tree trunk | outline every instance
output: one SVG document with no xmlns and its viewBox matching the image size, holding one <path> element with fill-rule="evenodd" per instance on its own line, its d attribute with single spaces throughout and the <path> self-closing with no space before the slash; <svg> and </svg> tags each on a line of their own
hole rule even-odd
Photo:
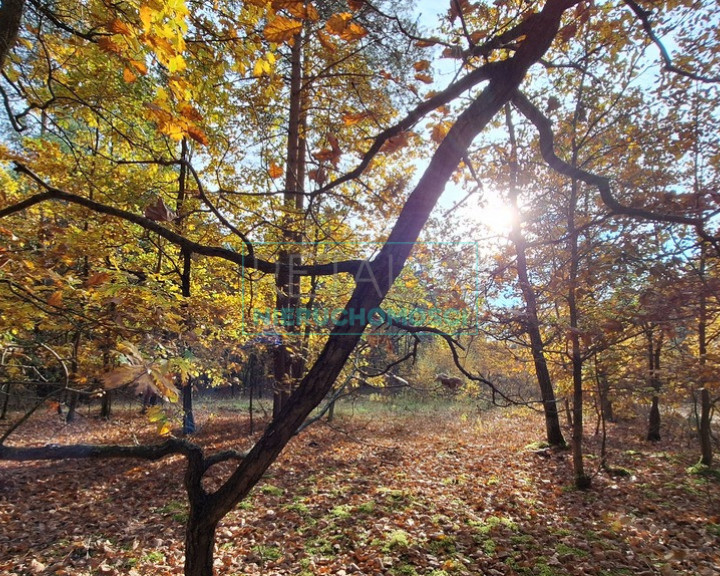
<svg viewBox="0 0 720 576">
<path fill-rule="evenodd" d="M 701 395 L 701 412 L 699 432 L 701 449 L 701 464 L 708 466 L 712 466 L 713 457 L 711 435 L 711 422 L 710 418 L 711 406 L 709 391 L 705 388 L 700 391 Z"/>
<path fill-rule="evenodd" d="M 194 420 L 192 391 L 193 387 L 193 383 L 192 378 L 189 378 L 186 384 L 182 388 L 183 412 L 183 422 L 182 433 L 185 435 L 190 435 L 196 433 L 196 428 Z"/>
<path fill-rule="evenodd" d="M 300 304 L 300 278 L 291 272 L 302 265 L 302 258 L 297 245 L 304 239 L 298 230 L 297 216 L 304 208 L 305 148 L 303 97 L 303 39 L 301 32 L 295 36 L 291 52 L 290 97 L 286 154 L 285 193 L 282 200 L 288 211 L 285 222 L 282 226 L 283 241 L 290 243 L 288 248 L 283 247 L 278 258 L 279 263 L 289 266 L 290 274 L 278 274 L 276 280 L 276 307 L 280 318 L 286 317 L 289 321 L 283 328 L 290 334 L 295 335 L 299 332 L 298 311 Z M 296 344 L 294 354 L 289 351 L 287 341 L 275 348 L 274 376 L 275 386 L 273 401 L 273 418 L 277 418 L 283 408 L 296 384 L 302 377 L 303 368 L 301 360 L 300 345 Z"/>
<path fill-rule="evenodd" d="M 334 417 L 336 400 L 334 399 L 333 399 L 330 404 L 329 408 L 328 409 L 327 422 L 332 422 L 334 421 Z"/>
<path fill-rule="evenodd" d="M 537 301 L 534 289 L 529 278 L 526 253 L 526 242 L 521 229 L 519 214 L 517 179 L 518 181 L 517 148 L 514 129 L 511 116 L 510 105 L 505 105 L 506 120 L 512 149 L 512 157 L 510 163 L 510 184 L 509 189 L 511 204 L 515 215 L 510 236 L 515 247 L 517 264 L 518 282 L 525 304 L 526 321 L 524 328 L 529 337 L 535 370 L 543 404 L 545 420 L 547 442 L 552 446 L 562 446 L 566 444 L 562 433 L 556 399 L 551 379 L 544 354 L 544 344 L 539 327 L 539 323 Z"/>
<path fill-rule="evenodd" d="M 4 0 L 0 6 L 0 70 L 4 65 L 6 57 L 15 42 L 21 25 L 24 8 L 25 0 Z"/>
<path fill-rule="evenodd" d="M 661 439 L 660 429 L 661 425 L 661 418 L 659 408 L 659 393 L 662 383 L 659 372 L 660 368 L 660 358 L 663 341 L 662 332 L 656 342 L 654 337 L 655 327 L 651 325 L 646 331 L 646 336 L 648 343 L 648 357 L 649 379 L 650 387 L 654 390 L 648 423 L 648 427 L 647 440 L 655 442 Z"/>
<path fill-rule="evenodd" d="M 75 421 L 77 417 L 77 407 L 79 399 L 79 395 L 77 391 L 72 391 L 68 393 L 67 406 L 68 404 L 68 410 L 67 414 L 65 418 L 66 423 L 71 423 Z"/>
<path fill-rule="evenodd" d="M 112 399 L 112 390 L 106 390 L 102 396 L 101 404 L 100 417 L 104 419 L 110 419 L 111 415 Z"/>
<path fill-rule="evenodd" d="M 185 546 L 185 553 L 186 557 L 184 571 L 185 576 L 213 576 L 213 564 L 216 526 L 209 526 L 198 519 L 193 519 L 194 513 L 188 522 L 186 529 Z"/>
<path fill-rule="evenodd" d="M 659 441 L 661 438 L 660 430 L 661 424 L 661 418 L 659 408 L 659 397 L 655 394 L 652 398 L 652 403 L 649 415 L 647 441 Z"/>
<path fill-rule="evenodd" d="M 11 387 L 10 383 L 7 383 L 2 386 L 1 391 L 3 397 L 2 404 L 2 409 L 0 413 L 0 420 L 6 419 L 8 406 L 9 405 L 10 391 Z"/>
</svg>

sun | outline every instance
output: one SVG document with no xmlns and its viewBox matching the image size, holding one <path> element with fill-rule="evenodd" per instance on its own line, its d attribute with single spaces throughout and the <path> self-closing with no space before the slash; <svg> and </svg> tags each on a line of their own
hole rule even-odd
<svg viewBox="0 0 720 576">
<path fill-rule="evenodd" d="M 517 212 L 509 203 L 504 194 L 496 190 L 490 189 L 484 191 L 481 197 L 474 199 L 469 199 L 463 209 L 464 215 L 472 221 L 494 236 L 508 236 L 517 217 Z"/>
</svg>

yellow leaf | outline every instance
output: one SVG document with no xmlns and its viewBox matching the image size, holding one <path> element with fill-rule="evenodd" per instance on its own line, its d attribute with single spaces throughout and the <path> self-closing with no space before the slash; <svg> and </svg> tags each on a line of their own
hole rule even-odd
<svg viewBox="0 0 720 576">
<path fill-rule="evenodd" d="M 139 10 L 140 17 L 143 27 L 144 32 L 146 33 L 150 30 L 152 19 L 153 14 L 153 10 L 147 5 L 142 5 Z"/>
<path fill-rule="evenodd" d="M 269 62 L 263 59 L 260 59 L 255 62 L 253 69 L 253 75 L 257 77 L 264 75 L 269 75 L 271 71 L 271 66 Z"/>
<path fill-rule="evenodd" d="M 169 424 L 167 421 L 162 423 L 159 427 L 158 432 L 161 436 L 166 436 L 170 435 L 171 431 L 171 429 Z"/>
<path fill-rule="evenodd" d="M 270 42 L 278 43 L 287 42 L 293 39 L 302 29 L 302 22 L 297 20 L 281 16 L 275 16 L 264 28 L 263 33 L 266 39 Z"/>
<path fill-rule="evenodd" d="M 273 162 L 271 162 L 268 171 L 269 176 L 274 179 L 280 177 L 284 174 L 284 170 L 279 166 Z"/>
</svg>

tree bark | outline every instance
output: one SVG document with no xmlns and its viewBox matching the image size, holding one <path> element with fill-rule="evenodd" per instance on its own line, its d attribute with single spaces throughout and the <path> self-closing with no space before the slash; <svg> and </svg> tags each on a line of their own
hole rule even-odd
<svg viewBox="0 0 720 576">
<path fill-rule="evenodd" d="M 700 463 L 710 467 L 713 461 L 713 457 L 711 431 L 711 421 L 710 417 L 711 409 L 711 402 L 709 392 L 707 388 L 703 388 L 700 392 L 701 396 L 701 413 L 699 430 L 701 450 L 701 456 Z"/>
<path fill-rule="evenodd" d="M 660 431 L 661 427 L 661 418 L 659 408 L 659 397 L 653 394 L 650 412 L 649 414 L 647 440 L 650 441 L 657 441 L 661 440 L 661 435 Z"/>
<path fill-rule="evenodd" d="M 185 546 L 185 553 L 186 557 L 184 571 L 185 576 L 213 576 L 213 566 L 216 524 L 209 525 L 195 514 L 191 513 L 186 527 Z"/>
<path fill-rule="evenodd" d="M 647 440 L 654 442 L 661 440 L 661 417 L 659 407 L 659 393 L 662 383 L 659 373 L 660 367 L 660 358 L 663 341 L 662 333 L 655 341 L 654 334 L 655 327 L 651 326 L 646 329 L 649 377 L 650 386 L 654 392 L 651 405 L 648 422 L 648 427 Z"/>
<path fill-rule="evenodd" d="M 544 353 L 544 344 L 539 326 L 537 299 L 529 277 L 526 252 L 526 242 L 522 232 L 519 215 L 518 194 L 517 182 L 518 178 L 517 149 L 514 129 L 509 105 L 505 105 L 506 121 L 512 150 L 510 164 L 510 180 L 509 193 L 514 215 L 510 237 L 515 247 L 518 282 L 525 304 L 525 330 L 529 337 L 534 366 L 543 404 L 547 442 L 552 446 L 565 446 L 565 441 L 559 419 L 559 412 L 550 374 L 547 365 Z"/>
<path fill-rule="evenodd" d="M 290 334 L 297 334 L 299 330 L 297 311 L 300 305 L 300 279 L 292 273 L 302 265 L 302 258 L 297 246 L 303 239 L 298 230 L 297 216 L 304 206 L 305 151 L 303 122 L 304 114 L 302 105 L 303 97 L 303 35 L 300 33 L 295 36 L 291 52 L 290 101 L 286 155 L 285 191 L 283 200 L 288 212 L 282 231 L 283 241 L 288 243 L 289 247 L 283 246 L 278 261 L 287 266 L 290 274 L 278 272 L 276 279 L 276 309 L 280 318 L 289 318 L 289 323 L 282 327 Z M 299 349 L 293 354 L 288 348 L 288 343 L 284 342 L 275 348 L 274 374 L 275 386 L 273 401 L 273 419 L 278 416 L 296 384 L 302 376 L 303 368 Z"/>
<path fill-rule="evenodd" d="M 100 417 L 104 419 L 110 419 L 111 415 L 112 405 L 112 390 L 107 390 L 102 394 Z"/>
<path fill-rule="evenodd" d="M 0 6 L 0 71 L 4 66 L 5 60 L 17 37 L 21 24 L 25 1 L 23 0 L 3 0 Z"/>
</svg>

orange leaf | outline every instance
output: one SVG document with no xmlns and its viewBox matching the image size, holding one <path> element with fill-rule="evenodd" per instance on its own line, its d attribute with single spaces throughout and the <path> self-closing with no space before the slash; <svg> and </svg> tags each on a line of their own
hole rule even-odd
<svg viewBox="0 0 720 576">
<path fill-rule="evenodd" d="M 209 140 L 203 130 L 193 125 L 189 125 L 186 131 L 188 136 L 195 141 L 204 146 L 206 146 L 209 144 Z"/>
<path fill-rule="evenodd" d="M 107 29 L 114 34 L 119 34 L 128 36 L 132 34 L 132 32 L 128 25 L 118 19 L 114 19 L 107 24 Z"/>
<path fill-rule="evenodd" d="M 431 139 L 438 144 L 442 142 L 447 134 L 449 130 L 448 125 L 444 123 L 440 123 L 433 126 L 431 134 Z"/>
<path fill-rule="evenodd" d="M 326 34 L 321 31 L 318 31 L 318 39 L 321 45 L 328 51 L 333 52 L 337 50 L 337 46 Z"/>
<path fill-rule="evenodd" d="M 348 5 L 351 10 L 356 11 L 360 10 L 363 6 L 364 4 L 364 0 L 348 0 Z"/>
<path fill-rule="evenodd" d="M 425 48 L 432 47 L 436 45 L 440 42 L 440 40 L 436 38 L 428 38 L 430 39 L 426 39 L 418 40 L 415 44 L 415 46 L 419 48 Z"/>
<path fill-rule="evenodd" d="M 419 73 L 414 76 L 416 80 L 420 81 L 427 84 L 431 84 L 433 81 L 432 75 L 424 74 Z"/>
<path fill-rule="evenodd" d="M 321 167 L 322 168 L 310 170 L 308 173 L 308 176 L 311 180 L 316 182 L 321 185 L 325 182 L 327 178 L 327 174 L 325 170 Z"/>
<path fill-rule="evenodd" d="M 406 131 L 399 134 L 390 138 L 385 142 L 381 148 L 381 151 L 387 154 L 390 154 L 402 148 L 407 145 L 409 136 L 409 132 Z"/>
<path fill-rule="evenodd" d="M 281 177 L 284 173 L 283 168 L 271 161 L 268 171 L 270 178 L 275 179 Z"/>
<path fill-rule="evenodd" d="M 413 64 L 413 68 L 418 72 L 422 72 L 430 69 L 431 65 L 430 61 L 428 60 L 423 59 L 418 61 Z"/>
<path fill-rule="evenodd" d="M 182 104 L 179 108 L 180 114 L 185 118 L 193 122 L 197 122 L 202 120 L 202 114 L 190 104 Z"/>
<path fill-rule="evenodd" d="M 342 118 L 343 118 L 343 122 L 345 126 L 352 126 L 369 117 L 369 115 L 366 111 L 361 113 L 345 113 Z"/>
<path fill-rule="evenodd" d="M 105 283 L 111 278 L 111 274 L 104 272 L 99 272 L 90 276 L 85 282 L 85 287 L 92 287 L 100 285 Z"/>
<path fill-rule="evenodd" d="M 158 198 L 155 204 L 147 206 L 144 212 L 145 217 L 155 221 L 173 221 L 176 217 L 175 212 L 166 206 L 162 198 Z"/>
<path fill-rule="evenodd" d="M 351 41 L 359 39 L 363 37 L 367 34 L 367 30 L 358 24 L 352 21 L 352 14 L 348 13 L 335 13 L 328 20 L 325 27 L 328 32 L 339 37 L 344 40 Z"/>
<path fill-rule="evenodd" d="M 124 68 L 123 73 L 123 78 L 126 83 L 130 83 L 135 81 L 136 79 L 137 81 L 137 76 L 128 68 Z"/>
<path fill-rule="evenodd" d="M 293 40 L 296 35 L 301 32 L 303 26 L 302 22 L 295 19 L 288 18 L 281 16 L 275 16 L 264 28 L 263 33 L 266 39 L 270 42 L 278 43 L 287 42 Z"/>
<path fill-rule="evenodd" d="M 117 54 L 121 54 L 124 50 L 110 38 L 106 36 L 102 37 L 98 38 L 97 43 L 101 50 L 105 52 Z"/>
<path fill-rule="evenodd" d="M 131 59 L 129 62 L 132 67 L 139 73 L 143 75 L 147 74 L 148 70 L 148 69 L 145 63 L 141 61 Z"/>
<path fill-rule="evenodd" d="M 316 8 L 312 4 L 308 4 L 303 0 L 272 0 L 272 9 L 277 10 L 284 9 L 294 17 L 306 20 L 316 20 L 320 18 Z"/>
<path fill-rule="evenodd" d="M 47 303 L 51 306 L 59 308 L 63 307 L 63 296 L 62 291 L 56 291 L 48 298 Z"/>
</svg>

